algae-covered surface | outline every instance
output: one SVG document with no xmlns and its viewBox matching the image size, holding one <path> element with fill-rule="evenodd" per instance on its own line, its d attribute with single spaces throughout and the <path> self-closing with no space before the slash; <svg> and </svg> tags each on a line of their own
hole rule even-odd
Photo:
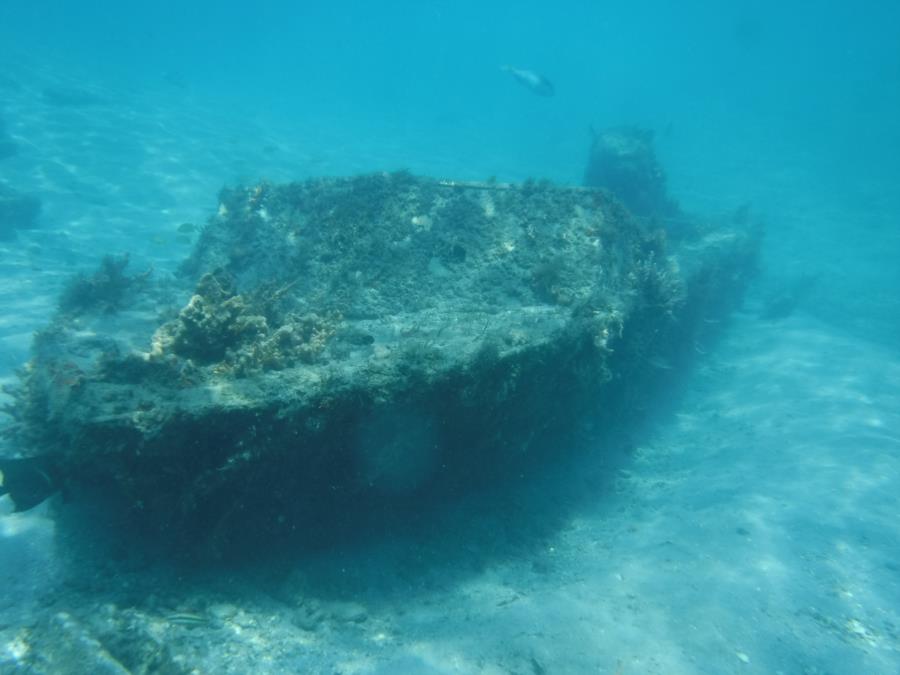
<svg viewBox="0 0 900 675">
<path fill-rule="evenodd" d="M 748 232 L 698 227 L 670 245 L 662 232 L 640 225 L 606 192 L 530 182 L 523 185 L 467 184 L 397 173 L 227 189 L 176 280 L 156 284 L 149 272 L 128 274 L 127 259 L 106 258 L 97 272 L 71 281 L 54 322 L 40 333 L 17 399 L 18 436 L 32 455 L 51 457 L 65 492 L 88 499 L 98 491 L 179 555 L 226 558 L 261 549 L 333 536 L 335 516 L 420 499 L 428 502 L 500 480 L 537 461 L 554 462 L 545 445 L 588 417 L 601 426 L 629 413 L 690 348 L 697 334 L 735 302 L 753 269 L 756 239 Z"/>
</svg>

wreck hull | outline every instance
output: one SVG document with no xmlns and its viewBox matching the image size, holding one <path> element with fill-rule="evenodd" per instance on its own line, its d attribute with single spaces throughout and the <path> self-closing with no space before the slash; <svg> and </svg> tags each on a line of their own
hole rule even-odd
<svg viewBox="0 0 900 675">
<path fill-rule="evenodd" d="M 700 226 L 670 242 L 660 232 L 646 230 L 603 191 L 537 185 L 455 184 L 397 174 L 228 190 L 183 268 L 183 281 L 173 286 L 141 278 L 127 311 L 62 314 L 40 335 L 19 396 L 19 436 L 31 454 L 57 456 L 72 495 L 111 497 L 154 539 L 184 550 L 219 557 L 285 542 L 315 543 L 346 522 L 389 509 L 447 499 L 559 458 L 560 448 L 585 424 L 600 428 L 640 412 L 656 387 L 692 353 L 696 340 L 735 305 L 754 267 L 755 238 L 747 233 Z"/>
</svg>

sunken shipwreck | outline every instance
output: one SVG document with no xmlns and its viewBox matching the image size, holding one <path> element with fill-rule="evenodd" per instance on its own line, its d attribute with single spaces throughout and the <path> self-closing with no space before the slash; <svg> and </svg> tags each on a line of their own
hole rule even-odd
<svg viewBox="0 0 900 675">
<path fill-rule="evenodd" d="M 699 220 L 669 230 L 661 220 L 634 216 L 605 189 L 529 183 L 462 183 L 395 173 L 227 188 L 176 277 L 129 270 L 127 257 L 108 256 L 95 272 L 76 276 L 64 291 L 54 320 L 35 336 L 32 356 L 14 393 L 9 432 L 21 454 L 3 461 L 6 489 L 22 509 L 59 490 L 64 494 L 56 508 L 100 500 L 124 513 L 145 541 L 185 555 L 219 559 L 283 545 L 315 545 L 328 529 L 398 506 L 442 501 L 558 460 L 562 438 L 587 418 L 599 428 L 640 413 L 651 393 L 693 358 L 696 344 L 735 306 L 754 268 L 758 237 L 746 228 Z"/>
</svg>

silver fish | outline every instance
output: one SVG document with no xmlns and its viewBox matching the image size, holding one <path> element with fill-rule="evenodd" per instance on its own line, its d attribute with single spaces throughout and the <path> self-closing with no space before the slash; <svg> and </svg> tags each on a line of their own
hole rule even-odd
<svg viewBox="0 0 900 675">
<path fill-rule="evenodd" d="M 165 617 L 166 622 L 171 625 L 188 627 L 189 628 L 201 626 L 206 626 L 210 624 L 209 619 L 204 616 L 188 612 L 175 612 Z"/>
<path fill-rule="evenodd" d="M 503 65 L 500 70 L 509 73 L 521 84 L 529 89 L 534 93 L 541 96 L 548 97 L 553 96 L 555 92 L 554 86 L 548 79 L 541 75 L 532 71 L 513 67 L 508 65 Z"/>
</svg>

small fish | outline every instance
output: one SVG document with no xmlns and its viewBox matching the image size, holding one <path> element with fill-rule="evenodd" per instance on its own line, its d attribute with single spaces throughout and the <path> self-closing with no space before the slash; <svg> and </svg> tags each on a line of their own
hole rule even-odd
<svg viewBox="0 0 900 675">
<path fill-rule="evenodd" d="M 60 489 L 59 474 L 54 457 L 49 456 L 40 456 L 14 459 L 0 459 L 0 496 L 8 494 L 13 502 L 16 512 L 28 510 L 36 506 Z"/>
<path fill-rule="evenodd" d="M 206 626 L 210 623 L 209 619 L 201 615 L 188 612 L 176 612 L 165 617 L 166 622 L 172 625 L 190 627 Z"/>
<path fill-rule="evenodd" d="M 554 85 L 546 78 L 539 74 L 529 70 L 516 68 L 508 65 L 503 65 L 500 70 L 509 73 L 521 84 L 529 89 L 534 93 L 541 96 L 548 97 L 555 95 Z"/>
<path fill-rule="evenodd" d="M 667 361 L 659 357 L 649 358 L 648 363 L 651 367 L 662 370 L 672 370 L 672 365 Z"/>
</svg>

